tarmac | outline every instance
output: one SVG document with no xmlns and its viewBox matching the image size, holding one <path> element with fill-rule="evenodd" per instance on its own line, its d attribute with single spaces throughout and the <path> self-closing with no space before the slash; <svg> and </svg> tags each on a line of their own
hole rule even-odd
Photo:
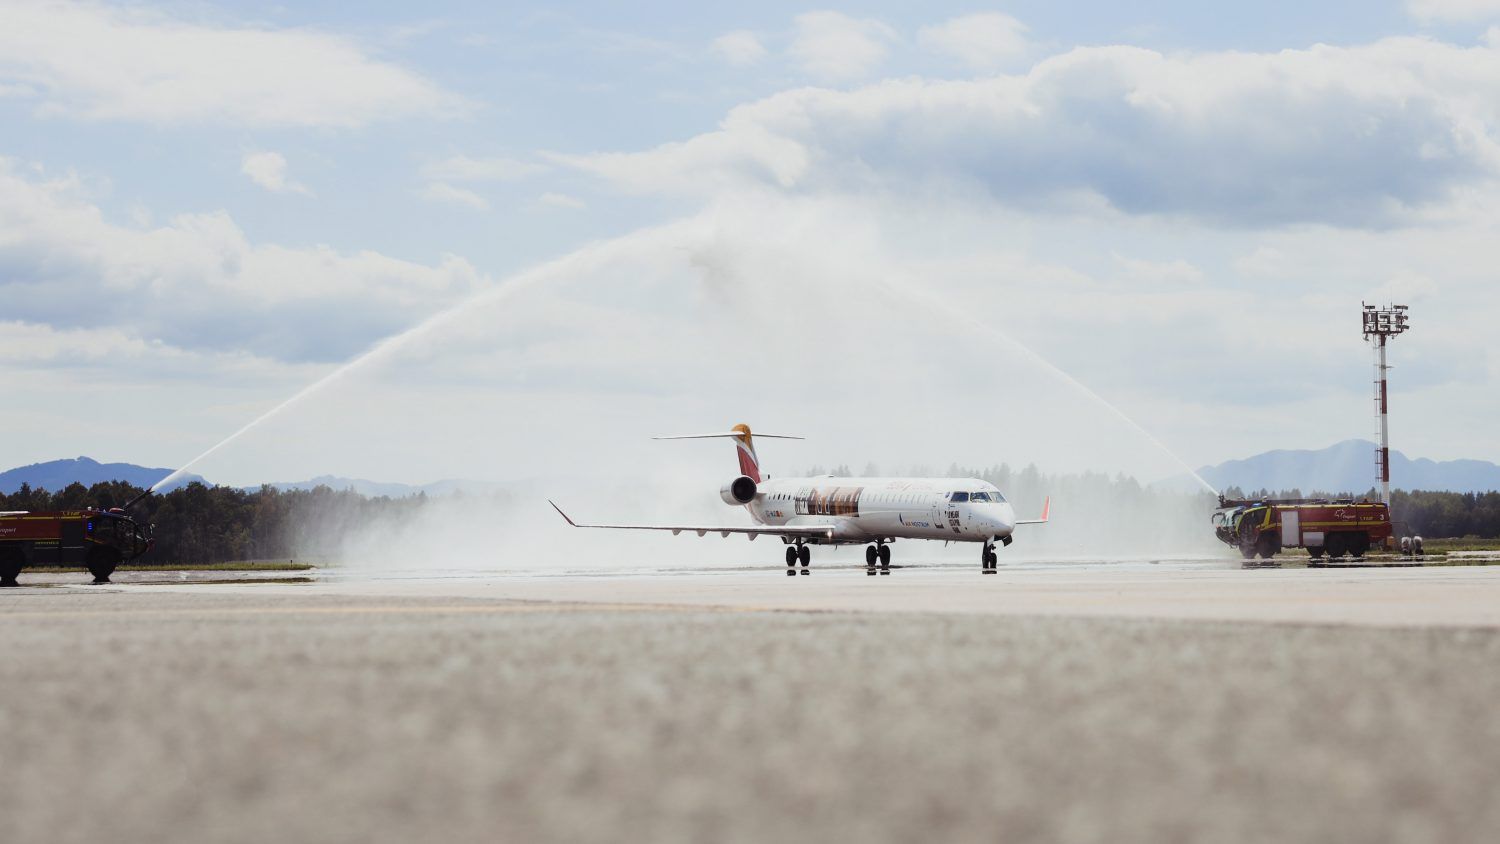
<svg viewBox="0 0 1500 844">
<path fill-rule="evenodd" d="M 779 570 L 531 576 L 424 572 L 323 576 L 306 583 L 246 575 L 120 575 L 115 586 L 88 586 L 72 575 L 22 575 L 28 587 L 0 592 L 0 764 L 0 839 L 7 842 L 316 840 L 751 841 L 850 838 L 878 841 L 1492 841 L 1500 820 L 1500 567 L 1242 570 L 1227 563 L 1099 563 L 976 570 L 907 569 L 879 578 L 851 568 L 786 578 Z"/>
</svg>

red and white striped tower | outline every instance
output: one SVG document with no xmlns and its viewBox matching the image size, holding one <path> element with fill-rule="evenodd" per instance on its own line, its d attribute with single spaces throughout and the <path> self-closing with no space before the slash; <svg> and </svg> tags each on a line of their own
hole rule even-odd
<svg viewBox="0 0 1500 844">
<path fill-rule="evenodd" d="M 1365 339 L 1374 343 L 1376 355 L 1375 401 L 1379 427 L 1379 441 L 1376 454 L 1377 479 L 1380 485 L 1382 502 L 1390 505 L 1390 477 L 1388 409 L 1388 395 L 1386 347 L 1389 339 L 1402 333 L 1408 329 L 1407 305 L 1390 305 L 1382 309 L 1363 303 L 1363 331 Z"/>
</svg>

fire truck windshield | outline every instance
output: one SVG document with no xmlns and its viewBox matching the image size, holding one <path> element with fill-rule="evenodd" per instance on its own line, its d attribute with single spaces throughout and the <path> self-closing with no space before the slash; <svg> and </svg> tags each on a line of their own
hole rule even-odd
<svg viewBox="0 0 1500 844">
<path fill-rule="evenodd" d="M 128 518 L 105 514 L 95 514 L 88 520 L 87 529 L 91 538 L 96 542 L 114 547 L 126 554 L 136 556 L 144 552 L 149 541 L 149 531 Z"/>
</svg>

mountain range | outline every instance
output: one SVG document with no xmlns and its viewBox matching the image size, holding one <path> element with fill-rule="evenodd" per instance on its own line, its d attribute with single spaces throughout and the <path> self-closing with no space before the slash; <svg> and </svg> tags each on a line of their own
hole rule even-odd
<svg viewBox="0 0 1500 844">
<path fill-rule="evenodd" d="M 146 467 L 128 463 L 101 463 L 88 457 L 78 457 L 28 465 L 0 472 L 0 494 L 14 494 L 24 482 L 32 488 L 57 492 L 76 482 L 88 486 L 101 482 L 121 480 L 142 488 L 149 488 L 172 473 L 172 469 Z M 424 493 L 430 496 L 442 496 L 460 492 L 467 494 L 485 494 L 516 490 L 526 484 L 449 479 L 421 485 L 416 485 L 323 475 L 305 481 L 289 482 L 273 482 L 268 485 L 280 490 L 310 490 L 318 486 L 326 486 L 335 490 L 351 490 L 367 497 L 405 497 Z M 197 481 L 208 483 L 201 475 L 189 473 L 173 482 L 166 491 Z M 247 492 L 260 489 L 258 485 L 243 487 Z"/>
<path fill-rule="evenodd" d="M 1354 438 L 1320 450 L 1274 450 L 1250 457 L 1201 468 L 1197 473 L 1218 490 L 1234 485 L 1247 492 L 1263 489 L 1274 491 L 1298 489 L 1305 493 L 1316 491 L 1362 493 L 1376 486 L 1375 443 Z M 1397 450 L 1391 450 L 1391 482 L 1394 489 L 1464 492 L 1483 492 L 1500 489 L 1500 465 L 1482 460 L 1434 461 L 1426 458 L 1412 459 Z"/>
<path fill-rule="evenodd" d="M 102 463 L 85 456 L 72 459 L 64 459 L 28 465 L 0 472 L 0 493 L 9 494 L 16 492 L 24 482 L 34 489 L 44 489 L 56 492 L 75 482 L 88 486 L 101 482 L 121 480 L 142 488 L 148 488 L 170 475 L 175 470 L 164 468 L 150 468 L 127 463 Z M 174 481 L 173 488 L 204 479 L 198 475 L 186 474 L 178 481 Z"/>
<path fill-rule="evenodd" d="M 1247 492 L 1263 489 L 1362 493 L 1375 485 L 1374 443 L 1364 440 L 1348 440 L 1320 450 L 1277 450 L 1201 468 L 1197 473 L 1219 491 L 1234 485 Z M 86 457 L 23 466 L 0 473 L 0 493 L 14 493 L 24 481 L 34 488 L 57 491 L 76 481 L 88 485 L 107 480 L 122 480 L 146 488 L 171 474 L 171 469 L 144 467 L 126 463 L 101 463 Z M 1500 465 L 1482 460 L 1435 461 L 1423 458 L 1414 460 L 1393 449 L 1391 455 L 1393 488 L 1471 492 L 1500 491 Z M 352 490 L 368 497 L 402 497 L 423 493 L 434 497 L 456 493 L 490 493 L 516 490 L 517 484 L 462 480 L 442 480 L 421 486 L 324 475 L 304 481 L 270 483 L 279 490 L 308 490 L 320 485 L 339 490 Z M 201 476 L 188 474 L 173 486 L 204 480 Z M 1197 486 L 1179 479 L 1168 483 L 1185 488 Z"/>
</svg>

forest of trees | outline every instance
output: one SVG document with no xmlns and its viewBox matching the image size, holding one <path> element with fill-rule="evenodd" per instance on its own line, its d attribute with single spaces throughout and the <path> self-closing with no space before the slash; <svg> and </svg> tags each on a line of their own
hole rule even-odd
<svg viewBox="0 0 1500 844">
<path fill-rule="evenodd" d="M 129 515 L 154 526 L 157 548 L 140 563 L 174 565 L 249 560 L 325 559 L 338 553 L 344 539 L 378 524 L 406 522 L 434 503 L 423 494 L 404 498 L 370 497 L 320 486 L 312 490 L 281 491 L 268 486 L 253 491 L 194 483 L 165 494 L 145 497 Z M 1099 546 L 1127 548 L 1130 540 L 1148 537 L 1159 546 L 1180 546 L 1211 539 L 1206 518 L 1217 502 L 1207 492 L 1187 493 L 1144 487 L 1132 478 L 1100 474 L 1044 475 L 1033 466 L 1018 471 L 1004 465 L 984 469 L 948 468 L 947 476 L 984 478 L 1006 492 L 1022 517 L 1035 515 L 1045 495 L 1054 498 L 1055 535 L 1035 535 L 1044 546 L 1088 540 Z M 1458 537 L 1500 538 L 1500 491 L 1480 494 L 1397 490 L 1393 495 L 1393 516 L 1399 533 L 1435 538 Z M 56 493 L 24 486 L 14 494 L 0 494 L 0 510 L 40 511 L 123 506 L 143 491 L 120 481 L 85 486 L 75 483 Z M 1303 497 L 1299 490 L 1249 492 L 1230 488 L 1229 497 Z M 1376 497 L 1373 490 L 1357 496 L 1341 494 L 1336 497 Z M 848 467 L 840 467 L 830 474 L 848 475 Z M 505 502 L 485 500 L 485 506 L 504 506 Z"/>
<path fill-rule="evenodd" d="M 424 494 L 405 498 L 369 498 L 348 490 L 338 491 L 322 486 L 309 490 L 280 491 L 268 486 L 253 491 L 194 483 L 164 494 L 147 496 L 128 513 L 136 521 L 154 525 L 155 549 L 139 563 L 169 565 L 210 563 L 247 560 L 286 560 L 324 557 L 337 550 L 339 538 L 382 519 L 404 519 L 428 502 Z M 41 511 L 124 506 L 144 490 L 122 482 L 107 482 L 88 487 L 75 483 L 56 493 L 22 486 L 15 494 L 0 494 L 0 509 Z"/>
</svg>

